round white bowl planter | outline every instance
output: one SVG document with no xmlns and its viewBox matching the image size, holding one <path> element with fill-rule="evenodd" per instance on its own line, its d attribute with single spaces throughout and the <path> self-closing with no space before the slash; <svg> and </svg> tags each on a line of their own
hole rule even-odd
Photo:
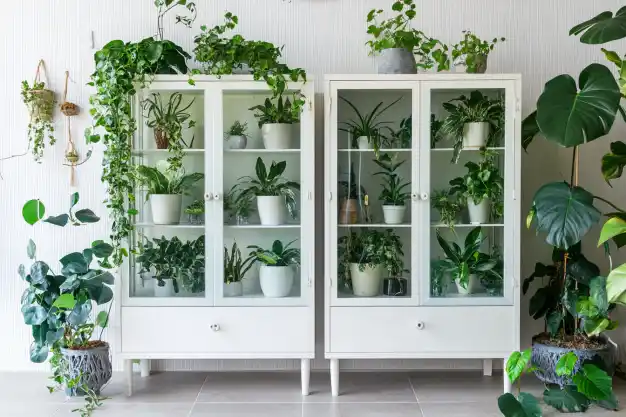
<svg viewBox="0 0 626 417">
<path fill-rule="evenodd" d="M 372 149 L 372 145 L 368 136 L 361 136 L 357 138 L 357 143 L 358 149 L 363 150 L 367 150 Z"/>
<path fill-rule="evenodd" d="M 262 225 L 281 225 L 286 223 L 286 215 L 285 198 L 281 196 L 257 196 L 257 204 L 260 220 Z"/>
<path fill-rule="evenodd" d="M 385 224 L 402 224 L 403 222 L 406 209 L 406 206 L 402 205 L 403 206 L 389 205 L 383 205 L 383 210 L 384 220 Z"/>
<path fill-rule="evenodd" d="M 362 272 L 359 268 L 360 264 L 351 262 L 350 267 L 352 284 L 354 296 L 371 297 L 379 295 L 381 286 L 383 268 L 379 266 L 374 267 L 366 266 Z"/>
<path fill-rule="evenodd" d="M 490 210 L 491 203 L 489 199 L 484 198 L 479 204 L 475 204 L 471 198 L 467 200 L 467 204 L 469 215 L 469 219 L 471 224 L 484 224 L 489 222 L 489 218 Z"/>
<path fill-rule="evenodd" d="M 291 147 L 292 125 L 284 123 L 269 123 L 262 125 L 261 129 L 262 137 L 265 149 L 270 149 L 274 150 L 281 149 L 290 149 Z"/>
<path fill-rule="evenodd" d="M 231 135 L 228 140 L 228 144 L 230 149 L 245 149 L 247 145 L 247 137 L 243 135 Z"/>
<path fill-rule="evenodd" d="M 165 279 L 164 282 L 165 282 L 165 286 L 160 286 L 158 285 L 158 281 L 155 280 L 154 289 L 154 293 L 155 297 L 163 298 L 166 297 L 171 297 L 175 296 L 174 286 L 173 285 L 173 281 L 170 279 Z"/>
<path fill-rule="evenodd" d="M 473 149 L 477 149 L 486 146 L 487 141 L 489 133 L 490 126 L 488 122 L 475 122 L 473 123 L 465 123 L 463 131 L 463 148 Z"/>
<path fill-rule="evenodd" d="M 460 280 L 455 279 L 455 283 L 457 287 L 458 294 L 464 295 L 473 294 L 478 292 L 481 286 L 479 278 L 476 274 L 471 274 L 468 281 L 467 288 L 463 288 L 459 281 Z"/>
<path fill-rule="evenodd" d="M 243 285 L 241 281 L 237 282 L 224 283 L 223 286 L 223 296 L 226 297 L 238 297 L 243 295 Z"/>
<path fill-rule="evenodd" d="M 294 279 L 294 269 L 290 266 L 275 266 L 261 265 L 259 275 L 261 289 L 265 297 L 274 298 L 278 298 L 287 297 L 291 291 Z"/>
<path fill-rule="evenodd" d="M 178 194 L 151 194 L 149 198 L 152 213 L 153 223 L 156 224 L 178 224 L 180 220 L 182 208 L 182 195 Z"/>
</svg>

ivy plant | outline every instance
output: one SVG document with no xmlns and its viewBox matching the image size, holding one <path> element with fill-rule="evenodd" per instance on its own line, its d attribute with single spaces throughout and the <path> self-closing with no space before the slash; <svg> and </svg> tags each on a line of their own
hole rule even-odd
<svg viewBox="0 0 626 417">
<path fill-rule="evenodd" d="M 31 86 L 28 81 L 23 80 L 21 90 L 21 97 L 29 112 L 30 118 L 27 132 L 29 148 L 32 148 L 32 154 L 36 162 L 41 162 L 45 145 L 46 136 L 51 147 L 56 141 L 54 134 L 54 124 L 52 118 L 55 104 L 54 93 L 50 90 L 45 89 L 45 83 L 40 81 L 34 81 Z"/>
</svg>

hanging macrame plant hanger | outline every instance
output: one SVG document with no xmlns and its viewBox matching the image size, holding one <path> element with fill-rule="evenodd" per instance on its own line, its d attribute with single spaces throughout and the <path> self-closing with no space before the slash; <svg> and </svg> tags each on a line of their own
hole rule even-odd
<svg viewBox="0 0 626 417">
<path fill-rule="evenodd" d="M 70 166 L 70 186 L 76 186 L 76 177 L 75 173 L 76 167 L 86 162 L 91 157 L 91 150 L 87 152 L 87 157 L 81 162 L 79 162 L 80 158 L 72 138 L 71 129 L 71 118 L 78 115 L 80 112 L 79 106 L 71 102 L 67 102 L 67 96 L 69 77 L 69 71 L 65 71 L 65 84 L 62 104 L 60 107 L 62 113 L 66 116 L 67 136 L 68 142 L 65 151 L 65 159 L 66 163 L 63 165 Z"/>
</svg>

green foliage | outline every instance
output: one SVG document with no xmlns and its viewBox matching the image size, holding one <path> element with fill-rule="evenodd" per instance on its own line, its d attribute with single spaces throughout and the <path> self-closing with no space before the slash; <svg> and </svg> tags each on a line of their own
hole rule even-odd
<svg viewBox="0 0 626 417">
<path fill-rule="evenodd" d="M 195 200 L 194 202 L 186 207 L 184 211 L 187 214 L 193 214 L 197 215 L 204 214 L 205 212 L 205 202 L 202 200 Z"/>
<path fill-rule="evenodd" d="M 505 365 L 507 374 L 511 383 L 516 383 L 523 374 L 529 372 L 531 367 L 531 363 L 532 349 L 530 348 L 520 352 L 513 352 L 509 357 Z"/>
<path fill-rule="evenodd" d="M 595 17 L 576 26 L 570 30 L 570 35 L 578 35 L 582 33 L 581 42 L 587 44 L 601 44 L 626 37 L 626 7 L 622 7 L 614 14 L 610 12 L 604 12 Z"/>
<path fill-rule="evenodd" d="M 254 206 L 256 195 L 244 191 L 239 184 L 235 184 L 224 197 L 224 210 L 228 212 L 231 218 L 248 219 L 256 210 Z"/>
<path fill-rule="evenodd" d="M 229 254 L 227 247 L 224 247 L 224 283 L 228 284 L 235 282 L 240 282 L 244 279 L 245 275 L 253 265 L 255 260 L 257 259 L 256 256 L 251 256 L 244 260 L 242 254 L 235 240 Z"/>
<path fill-rule="evenodd" d="M 403 118 L 400 123 L 398 130 L 394 130 L 390 129 L 390 133 L 389 137 L 383 137 L 384 147 L 390 148 L 411 149 L 412 125 L 412 115 L 407 118 Z"/>
<path fill-rule="evenodd" d="M 542 415 L 541 408 L 537 399 L 530 394 L 524 392 L 520 392 L 517 398 L 512 393 L 505 393 L 498 398 L 498 406 L 504 417 L 541 417 Z"/>
<path fill-rule="evenodd" d="M 293 265 L 298 266 L 300 265 L 300 258 L 301 254 L 300 249 L 289 247 L 296 241 L 294 240 L 285 245 L 279 240 L 275 240 L 272 245 L 272 249 L 264 249 L 256 245 L 249 245 L 247 249 L 254 249 L 250 253 L 248 258 L 268 266 L 289 266 Z"/>
<path fill-rule="evenodd" d="M 465 202 L 458 198 L 457 199 L 456 193 L 451 189 L 447 190 L 440 190 L 434 191 L 431 197 L 431 206 L 440 213 L 440 222 L 447 225 L 448 227 L 453 228 L 459 215 L 465 206 Z"/>
<path fill-rule="evenodd" d="M 573 374 L 578 358 L 575 353 L 571 351 L 560 357 L 556 365 L 556 370 L 555 368 L 556 375 L 561 376 L 570 376 Z"/>
<path fill-rule="evenodd" d="M 435 149 L 437 142 L 441 140 L 442 138 L 441 132 L 441 128 L 443 124 L 443 120 L 438 120 L 434 114 L 431 114 L 430 125 L 430 133 L 431 149 Z"/>
<path fill-rule="evenodd" d="M 398 0 L 393 3 L 391 9 L 397 14 L 392 18 L 380 21 L 376 19 L 385 12 L 381 9 L 372 9 L 367 16 L 368 27 L 367 32 L 374 38 L 366 43 L 370 48 L 370 54 L 379 53 L 383 50 L 393 48 L 403 48 L 417 56 L 417 68 L 430 69 L 437 65 L 437 71 L 449 70 L 448 47 L 440 41 L 429 37 L 424 32 L 411 28 L 411 22 L 416 16 L 416 6 L 413 0 Z"/>
<path fill-rule="evenodd" d="M 410 198 L 411 193 L 404 190 L 410 186 L 410 182 L 402 182 L 402 177 L 396 172 L 406 161 L 395 162 L 389 154 L 385 153 L 378 159 L 373 160 L 383 171 L 376 172 L 372 175 L 379 175 L 383 176 L 384 184 L 382 184 L 382 190 L 379 199 L 385 205 L 400 206 L 404 206 L 406 200 Z"/>
<path fill-rule="evenodd" d="M 357 183 L 353 164 L 351 161 L 350 168 L 349 177 L 349 181 L 338 181 L 338 184 L 342 189 L 343 198 L 350 199 L 357 199 L 362 200 L 367 193 L 364 187 L 362 186 L 359 187 Z"/>
<path fill-rule="evenodd" d="M 304 104 L 303 96 L 298 94 L 294 94 L 292 103 L 288 98 L 283 101 L 283 95 L 279 96 L 274 99 L 266 98 L 263 105 L 257 105 L 250 108 L 251 111 L 257 111 L 254 115 L 258 120 L 258 126 L 260 127 L 265 124 L 278 123 L 293 124 L 298 123 L 302 107 Z"/>
<path fill-rule="evenodd" d="M 50 147 L 55 144 L 53 116 L 55 102 L 54 97 L 54 92 L 45 88 L 45 83 L 36 80 L 30 85 L 28 81 L 24 80 L 21 86 L 21 94 L 22 100 L 28 109 L 30 118 L 27 133 L 29 150 L 32 146 L 32 154 L 36 162 L 41 163 L 41 159 L 45 148 L 45 139 L 47 135 Z"/>
<path fill-rule="evenodd" d="M 590 401 L 573 386 L 565 386 L 562 390 L 557 385 L 549 385 L 543 393 L 544 402 L 549 405 L 562 412 L 584 412 L 590 407 Z"/>
<path fill-rule="evenodd" d="M 610 180 L 620 178 L 623 172 L 624 166 L 626 166 L 626 143 L 619 141 L 617 142 L 612 142 L 610 146 L 610 152 L 603 156 L 601 165 L 602 175 L 610 186 Z"/>
<path fill-rule="evenodd" d="M 622 305 L 626 305 L 626 264 L 622 264 L 610 272 L 607 278 L 607 296 L 608 300 L 612 303 L 617 303 Z"/>
<path fill-rule="evenodd" d="M 248 136 L 246 135 L 247 129 L 247 123 L 242 123 L 239 121 L 237 119 L 225 133 L 226 138 L 227 140 L 229 136 Z M 265 114 L 265 110 L 267 107 L 267 99 L 265 105 L 263 109 L 263 114 Z M 281 103 L 282 101 L 282 96 L 281 98 Z M 269 104 L 271 105 L 271 101 Z"/>
<path fill-rule="evenodd" d="M 57 226 L 64 227 L 69 222 L 76 227 L 85 224 L 98 222 L 100 219 L 91 209 L 82 209 L 74 212 L 74 208 L 79 200 L 79 192 L 74 192 L 71 197 L 70 207 L 68 213 L 48 217 L 43 219 L 45 212 L 45 206 L 41 201 L 36 199 L 30 200 L 23 205 L 22 214 L 23 218 L 28 224 L 33 225 L 39 221 L 42 220 L 47 223 L 53 224 Z"/>
<path fill-rule="evenodd" d="M 200 173 L 185 174 L 185 172 L 182 168 L 175 171 L 171 170 L 171 166 L 166 161 L 159 161 L 156 168 L 143 165 L 136 167 L 137 179 L 138 183 L 146 187 L 148 191 L 147 198 L 152 194 L 186 194 L 196 183 L 204 178 L 204 174 Z"/>
<path fill-rule="evenodd" d="M 28 224 L 33 225 L 43 218 L 45 214 L 45 206 L 41 201 L 37 199 L 33 199 L 26 202 L 23 207 L 22 212 L 23 218 Z"/>
<path fill-rule="evenodd" d="M 451 189 L 451 193 L 457 194 L 467 201 L 471 201 L 475 204 L 479 204 L 485 199 L 492 201 L 492 217 L 494 220 L 503 216 L 503 193 L 504 181 L 495 162 L 496 154 L 488 151 L 482 151 L 483 158 L 479 163 L 467 162 L 465 166 L 468 172 L 465 176 L 456 178 L 450 181 Z"/>
<path fill-rule="evenodd" d="M 187 10 L 187 15 L 176 15 L 176 23 L 181 23 L 190 29 L 197 16 L 197 12 L 195 3 L 187 0 L 155 0 L 154 3 L 157 8 L 157 17 L 158 35 L 160 40 L 163 41 L 164 36 L 163 31 L 163 19 L 166 14 L 179 6 L 183 6 Z"/>
<path fill-rule="evenodd" d="M 394 278 L 399 276 L 405 271 L 403 258 L 404 258 L 403 245 L 398 235 L 396 235 L 392 229 L 381 231 L 374 229 L 364 229 L 359 232 L 352 232 L 348 235 L 340 237 L 338 241 L 339 277 L 346 284 L 351 281 L 349 263 L 355 263 L 359 264 L 359 270 L 364 271 L 366 267 L 374 268 L 381 265 L 387 272 L 390 278 Z"/>
<path fill-rule="evenodd" d="M 505 42 L 505 37 L 495 38 L 490 42 L 481 39 L 469 30 L 463 31 L 463 39 L 458 43 L 453 46 L 451 54 L 452 54 L 452 59 L 455 64 L 462 62 L 467 68 L 467 73 L 476 73 L 481 59 L 482 57 L 486 58 L 498 42 Z"/>
</svg>

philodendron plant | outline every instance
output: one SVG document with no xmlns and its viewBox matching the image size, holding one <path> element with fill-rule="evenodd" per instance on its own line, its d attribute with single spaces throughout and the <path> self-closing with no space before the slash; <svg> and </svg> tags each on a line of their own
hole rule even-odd
<svg viewBox="0 0 626 417">
<path fill-rule="evenodd" d="M 291 247 L 291 246 L 296 240 L 284 244 L 279 240 L 275 240 L 272 245 L 271 249 L 264 249 L 257 245 L 249 245 L 247 249 L 253 249 L 248 258 L 268 266 L 300 266 L 301 253 L 300 249 Z"/>
</svg>

